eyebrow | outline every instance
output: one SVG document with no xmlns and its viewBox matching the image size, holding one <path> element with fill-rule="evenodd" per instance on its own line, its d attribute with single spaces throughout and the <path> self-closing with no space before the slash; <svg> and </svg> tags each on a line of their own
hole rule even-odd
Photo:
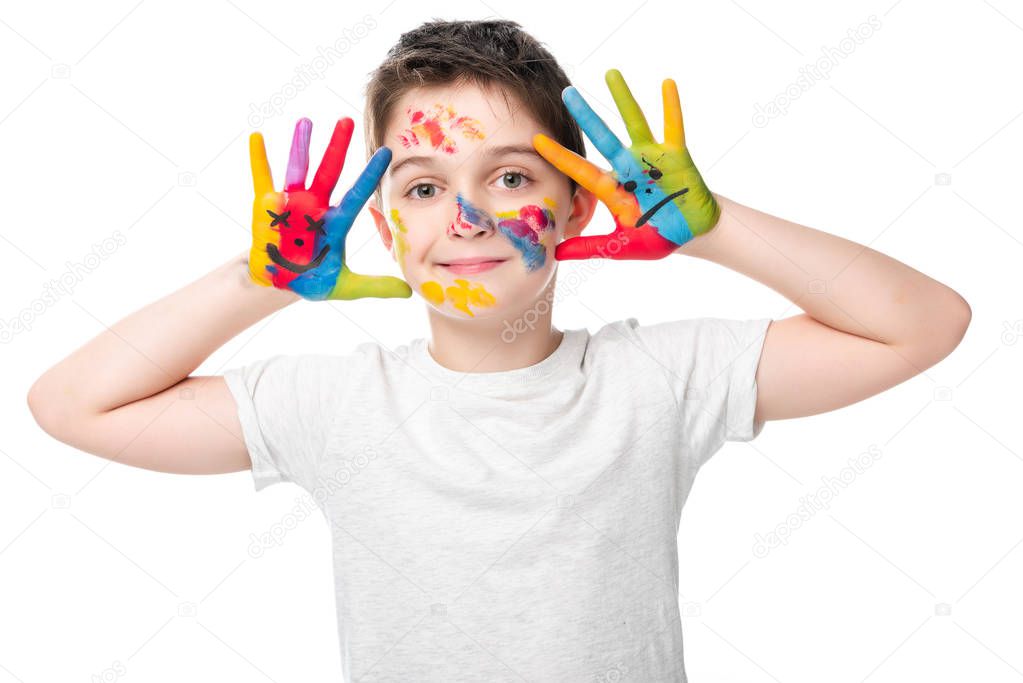
<svg viewBox="0 0 1023 683">
<path fill-rule="evenodd" d="M 484 157 L 499 157 L 518 154 L 523 155 L 530 155 L 542 159 L 538 152 L 531 146 L 525 145 L 502 145 L 498 146 L 487 147 L 478 153 Z M 431 166 L 439 157 L 435 155 L 419 155 L 408 157 L 389 167 L 388 175 L 394 176 L 399 170 L 408 165 Z"/>
</svg>

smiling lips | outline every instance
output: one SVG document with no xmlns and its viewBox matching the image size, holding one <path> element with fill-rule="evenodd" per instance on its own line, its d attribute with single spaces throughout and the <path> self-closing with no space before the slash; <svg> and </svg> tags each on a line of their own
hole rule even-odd
<svg viewBox="0 0 1023 683">
<path fill-rule="evenodd" d="M 507 260 L 504 258 L 482 257 L 466 258 L 454 259 L 445 263 L 443 262 L 436 264 L 448 271 L 457 274 L 473 274 L 491 270 Z"/>
<path fill-rule="evenodd" d="M 272 243 L 268 243 L 266 247 L 268 255 L 273 262 L 279 266 L 294 273 L 301 274 L 318 267 L 321 263 L 330 249 L 330 245 L 325 245 L 313 260 L 306 264 L 297 264 L 284 257 L 276 245 Z"/>
</svg>

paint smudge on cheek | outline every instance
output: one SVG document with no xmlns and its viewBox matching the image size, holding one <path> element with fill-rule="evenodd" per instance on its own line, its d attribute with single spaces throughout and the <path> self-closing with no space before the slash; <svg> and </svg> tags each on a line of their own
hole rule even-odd
<svg viewBox="0 0 1023 683">
<path fill-rule="evenodd" d="M 480 124 L 476 119 L 464 116 L 458 116 L 453 107 L 437 103 L 429 111 L 415 110 L 410 107 L 407 111 L 410 123 L 408 128 L 398 136 L 404 147 L 409 148 L 426 143 L 436 150 L 440 150 L 450 154 L 457 152 L 456 136 L 471 140 L 481 140 L 485 137 Z"/>
<path fill-rule="evenodd" d="M 403 222 L 397 209 L 391 209 L 391 231 L 396 257 L 399 265 L 403 265 L 405 255 L 409 249 L 409 245 L 407 239 L 407 229 Z"/>
<path fill-rule="evenodd" d="M 530 205 L 522 207 L 517 211 L 499 212 L 498 230 L 509 239 L 520 253 L 527 271 L 531 272 L 543 267 L 546 261 L 548 247 L 545 238 L 555 232 L 555 218 L 553 212 L 556 208 L 555 201 L 544 197 L 544 206 Z"/>
<path fill-rule="evenodd" d="M 475 317 L 475 313 L 469 307 L 486 307 L 493 306 L 496 300 L 494 296 L 488 292 L 481 283 L 471 283 L 463 278 L 454 279 L 455 285 L 445 287 L 436 281 L 426 281 L 421 287 L 421 292 L 425 299 L 438 306 L 446 301 L 451 303 L 455 308 L 465 313 L 471 317 Z"/>
</svg>

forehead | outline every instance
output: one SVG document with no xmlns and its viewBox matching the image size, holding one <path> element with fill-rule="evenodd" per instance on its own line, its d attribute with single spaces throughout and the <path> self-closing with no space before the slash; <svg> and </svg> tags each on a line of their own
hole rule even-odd
<svg viewBox="0 0 1023 683">
<path fill-rule="evenodd" d="M 434 86 L 411 89 L 397 102 L 389 116 L 384 143 L 394 151 L 395 158 L 414 154 L 452 156 L 470 152 L 482 145 L 505 144 L 513 142 L 531 141 L 532 135 L 541 129 L 539 124 L 515 96 L 498 87 L 484 88 L 474 84 L 460 84 L 448 86 Z"/>
</svg>

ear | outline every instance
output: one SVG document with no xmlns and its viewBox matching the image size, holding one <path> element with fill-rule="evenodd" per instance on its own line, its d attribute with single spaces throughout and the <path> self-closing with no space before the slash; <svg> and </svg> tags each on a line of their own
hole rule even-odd
<svg viewBox="0 0 1023 683">
<path fill-rule="evenodd" d="M 368 201 L 366 206 L 372 216 L 379 234 L 385 246 L 392 255 L 392 258 L 396 261 L 397 257 L 393 249 L 393 236 L 388 222 L 378 205 L 377 198 L 374 196 Z"/>
<path fill-rule="evenodd" d="M 564 239 L 578 237 L 593 217 L 598 201 L 592 192 L 582 187 L 577 185 L 572 198 L 572 209 L 564 231 Z"/>
</svg>

